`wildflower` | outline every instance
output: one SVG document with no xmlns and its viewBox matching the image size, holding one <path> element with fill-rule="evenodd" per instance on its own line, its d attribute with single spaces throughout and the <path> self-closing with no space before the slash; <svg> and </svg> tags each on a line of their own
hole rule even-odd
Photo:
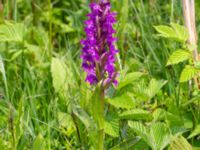
<svg viewBox="0 0 200 150">
<path fill-rule="evenodd" d="M 117 52 L 118 54 L 118 49 L 117 51 L 114 44 L 118 40 L 112 35 L 116 32 L 113 28 L 113 24 L 116 23 L 116 13 L 112 12 L 111 11 L 111 7 L 110 3 L 106 0 L 102 0 L 98 3 L 91 3 L 90 5 L 91 13 L 88 14 L 88 20 L 85 21 L 85 27 L 86 39 L 82 40 L 81 43 L 83 47 L 81 57 L 83 61 L 82 66 L 82 67 L 87 74 L 86 81 L 90 83 L 90 85 L 94 85 L 103 80 L 103 85 L 108 88 L 113 82 L 116 86 L 117 84 L 117 79 L 116 81 L 117 72 L 115 68 L 115 56 Z"/>
</svg>

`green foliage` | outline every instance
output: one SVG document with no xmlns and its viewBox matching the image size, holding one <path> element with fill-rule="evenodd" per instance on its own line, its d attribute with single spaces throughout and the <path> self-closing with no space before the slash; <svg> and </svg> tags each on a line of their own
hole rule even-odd
<svg viewBox="0 0 200 150">
<path fill-rule="evenodd" d="M 177 64 L 184 61 L 189 60 L 189 65 L 186 65 L 181 74 L 180 78 L 180 82 L 184 82 L 188 81 L 192 79 L 198 74 L 199 70 L 197 69 L 198 67 L 198 61 L 193 62 L 192 51 L 195 49 L 190 45 L 185 45 L 185 43 L 188 38 L 188 34 L 187 30 L 183 26 L 176 24 L 172 23 L 171 26 L 173 27 L 163 26 L 155 26 L 155 28 L 161 35 L 162 36 L 170 39 L 177 39 L 177 40 L 182 42 L 182 47 L 186 47 L 190 50 L 184 50 L 180 49 L 173 52 L 170 56 L 167 62 L 167 66 Z M 197 68 L 193 67 L 194 65 L 194 63 Z"/>
</svg>

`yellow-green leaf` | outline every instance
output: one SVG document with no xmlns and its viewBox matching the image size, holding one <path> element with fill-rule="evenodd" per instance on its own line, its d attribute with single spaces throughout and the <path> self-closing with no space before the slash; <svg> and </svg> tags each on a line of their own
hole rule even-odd
<svg viewBox="0 0 200 150">
<path fill-rule="evenodd" d="M 167 65 L 167 66 L 170 65 L 177 64 L 184 61 L 189 59 L 191 56 L 191 52 L 190 52 L 186 50 L 182 50 L 180 49 L 176 51 L 171 54 L 168 60 Z"/>
<path fill-rule="evenodd" d="M 136 120 L 151 120 L 152 118 L 152 116 L 150 112 L 145 110 L 139 109 L 132 109 L 134 110 L 129 110 L 125 111 L 119 115 L 121 119 L 125 119 Z"/>
<path fill-rule="evenodd" d="M 132 97 L 127 93 L 126 93 L 122 95 L 111 99 L 108 99 L 107 102 L 117 108 L 128 108 L 126 109 L 134 108 L 135 106 L 135 104 Z"/>
<path fill-rule="evenodd" d="M 61 60 L 57 58 L 53 58 L 52 61 L 51 66 L 51 70 L 53 81 L 53 85 L 56 92 L 63 91 L 64 88 L 66 92 L 67 90 L 67 85 L 66 80 L 67 76 L 64 64 Z"/>
<path fill-rule="evenodd" d="M 8 22 L 4 23 L 6 24 L 1 24 L 0 27 L 0 42 L 23 42 L 24 30 L 24 25 L 21 23 L 15 23 L 15 24 Z"/>
<path fill-rule="evenodd" d="M 187 65 L 183 70 L 180 77 L 180 82 L 185 82 L 190 80 L 194 77 L 199 73 L 199 70 L 195 68 L 192 66 Z"/>
</svg>

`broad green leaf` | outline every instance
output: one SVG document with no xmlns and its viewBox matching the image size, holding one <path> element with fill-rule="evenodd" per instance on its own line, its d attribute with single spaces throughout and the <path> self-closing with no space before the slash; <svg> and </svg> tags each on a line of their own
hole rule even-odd
<svg viewBox="0 0 200 150">
<path fill-rule="evenodd" d="M 124 108 L 128 109 L 136 107 L 135 106 L 135 104 L 131 96 L 127 93 L 124 94 L 120 96 L 116 97 L 115 97 L 111 99 L 108 99 L 107 102 L 117 108 Z"/>
<path fill-rule="evenodd" d="M 118 86 L 117 87 L 118 90 L 128 85 L 133 83 L 134 81 L 139 79 L 142 75 L 145 75 L 143 73 L 139 72 L 135 72 L 131 73 L 128 73 L 125 77 L 125 78 L 120 81 Z"/>
<path fill-rule="evenodd" d="M 0 42 L 23 42 L 24 30 L 24 25 L 21 23 L 15 23 L 15 24 L 7 22 L 8 23 L 2 24 L 0 24 Z"/>
<path fill-rule="evenodd" d="M 166 38 L 168 38 L 174 39 L 180 42 L 185 43 L 189 36 L 187 29 L 183 26 L 173 23 L 171 23 L 171 27 L 169 26 L 162 25 L 158 26 L 154 26 L 157 32 L 161 34 L 159 35 Z"/>
<path fill-rule="evenodd" d="M 135 109 L 126 111 L 123 112 L 119 115 L 121 119 L 125 119 L 136 120 L 151 120 L 152 118 L 152 116 L 150 112 L 145 110 L 139 109 Z"/>
<path fill-rule="evenodd" d="M 189 143 L 184 137 L 180 136 L 181 137 L 175 137 L 173 138 L 171 143 L 170 144 L 170 150 L 193 150 L 192 146 L 189 144 Z"/>
<path fill-rule="evenodd" d="M 131 128 L 132 129 L 149 145 L 153 150 L 163 150 L 169 143 L 170 142 L 169 137 L 169 132 L 165 124 L 163 123 L 156 123 L 152 124 L 149 128 L 144 126 L 143 124 L 139 122 L 135 122 L 129 121 L 128 124 Z"/>
<path fill-rule="evenodd" d="M 185 82 L 190 80 L 194 77 L 199 73 L 199 70 L 195 68 L 192 66 L 187 65 L 183 70 L 180 77 L 180 82 Z"/>
<path fill-rule="evenodd" d="M 168 26 L 160 25 L 158 26 L 154 26 L 154 27 L 159 34 L 160 32 L 160 36 L 162 36 L 166 38 L 172 38 L 176 37 L 176 33 L 174 32 L 173 28 L 172 28 Z"/>
<path fill-rule="evenodd" d="M 64 64 L 61 60 L 57 58 L 53 58 L 52 60 L 51 67 L 51 72 L 53 80 L 53 85 L 56 92 L 63 92 L 63 89 L 66 93 L 68 89 L 67 84 L 67 76 Z"/>
<path fill-rule="evenodd" d="M 166 117 L 166 111 L 163 109 L 160 108 L 156 109 L 153 113 L 154 122 L 155 121 L 160 121 L 165 119 Z"/>
<path fill-rule="evenodd" d="M 160 80 L 159 81 L 155 79 L 152 79 L 149 84 L 148 86 L 147 93 L 149 100 L 153 98 L 161 89 L 167 82 L 168 81 Z"/>
<path fill-rule="evenodd" d="M 156 124 L 152 124 L 150 128 L 150 135 L 151 139 L 150 137 L 151 145 L 154 147 L 151 147 L 155 150 L 163 150 L 170 142 L 169 138 L 169 134 L 166 126 L 164 123 L 154 123 Z"/>
<path fill-rule="evenodd" d="M 183 26 L 175 23 L 171 23 L 171 25 L 176 33 L 178 39 L 183 42 L 187 41 L 187 40 L 189 36 L 188 30 Z"/>
<path fill-rule="evenodd" d="M 200 124 L 196 126 L 196 127 L 189 136 L 188 139 L 193 138 L 195 136 L 200 135 Z"/>
<path fill-rule="evenodd" d="M 45 141 L 42 135 L 40 133 L 36 138 L 33 145 L 33 150 L 45 150 Z"/>
<path fill-rule="evenodd" d="M 148 138 L 149 132 L 148 130 L 142 123 L 138 122 L 128 121 L 128 123 L 129 127 L 135 131 L 147 144 L 151 145 L 151 143 L 149 141 L 149 136 Z"/>
<path fill-rule="evenodd" d="M 191 57 L 191 53 L 189 51 L 183 50 L 179 49 L 181 50 L 178 50 L 172 53 L 169 58 L 167 63 L 167 67 L 169 65 L 177 64 L 184 61 L 189 59 Z"/>
<path fill-rule="evenodd" d="M 104 125 L 106 125 L 104 127 L 105 133 L 113 137 L 118 137 L 119 135 L 119 119 L 115 118 L 114 119 L 108 120 L 106 120 Z"/>
</svg>

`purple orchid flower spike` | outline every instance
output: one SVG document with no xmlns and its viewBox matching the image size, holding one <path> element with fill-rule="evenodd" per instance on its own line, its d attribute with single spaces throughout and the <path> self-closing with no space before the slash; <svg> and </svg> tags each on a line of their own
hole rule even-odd
<svg viewBox="0 0 200 150">
<path fill-rule="evenodd" d="M 115 68 L 115 56 L 118 52 L 118 51 L 115 47 L 115 42 L 118 40 L 112 35 L 116 32 L 113 28 L 113 24 L 116 23 L 116 13 L 112 12 L 111 11 L 111 6 L 109 1 L 107 0 L 102 0 L 98 3 L 94 3 L 94 2 L 90 4 L 91 13 L 88 14 L 88 20 L 85 21 L 85 25 L 86 39 L 82 40 L 81 43 L 83 47 L 81 57 L 83 61 L 82 66 L 82 67 L 87 74 L 86 81 L 90 83 L 90 85 L 94 85 L 100 83 L 98 82 L 102 81 L 104 87 L 107 88 L 113 83 L 113 84 L 117 85 L 117 81 L 116 78 L 118 73 L 117 72 Z"/>
</svg>

